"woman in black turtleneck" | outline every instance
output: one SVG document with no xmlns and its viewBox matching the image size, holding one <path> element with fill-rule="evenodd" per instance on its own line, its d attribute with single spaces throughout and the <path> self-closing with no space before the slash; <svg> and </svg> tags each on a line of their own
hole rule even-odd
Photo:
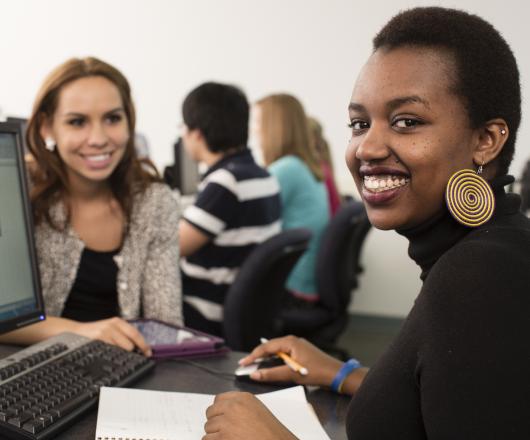
<svg viewBox="0 0 530 440">
<path fill-rule="evenodd" d="M 371 222 L 377 229 L 394 229 L 409 240 L 409 255 L 421 268 L 422 289 L 399 335 L 370 371 L 351 361 L 344 366 L 303 340 L 292 337 L 276 339 L 258 347 L 241 362 L 246 365 L 258 357 L 284 351 L 310 370 L 304 377 L 284 366 L 256 372 L 251 377 L 258 381 L 283 380 L 325 386 L 353 395 L 346 426 L 349 439 L 530 439 L 530 221 L 519 212 L 520 198 L 503 190 L 514 179 L 507 176 L 520 120 L 520 90 L 517 63 L 507 43 L 488 22 L 463 12 L 439 8 L 418 8 L 403 12 L 392 19 L 374 39 L 374 51 L 358 77 L 349 107 L 352 135 L 345 158 L 361 195 Z M 254 398 L 246 394 L 232 393 L 218 396 L 208 411 L 205 440 L 251 438 L 263 440 L 295 438 Z M 454 219 L 447 208 L 444 197 L 447 182 L 454 173 L 462 169 L 480 170 L 494 192 L 496 207 L 490 220 L 475 228 L 464 226 Z"/>
</svg>

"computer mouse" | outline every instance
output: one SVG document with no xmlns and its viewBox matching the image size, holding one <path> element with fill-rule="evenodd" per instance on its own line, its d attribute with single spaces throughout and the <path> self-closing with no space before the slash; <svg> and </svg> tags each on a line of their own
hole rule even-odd
<svg viewBox="0 0 530 440">
<path fill-rule="evenodd" d="M 259 369 L 266 368 L 270 368 L 278 366 L 285 365 L 281 358 L 274 356 L 272 357 L 258 359 L 258 361 L 246 366 L 242 366 L 237 368 L 234 373 L 237 380 L 245 380 L 254 382 L 250 378 L 250 374 L 251 374 Z"/>
</svg>

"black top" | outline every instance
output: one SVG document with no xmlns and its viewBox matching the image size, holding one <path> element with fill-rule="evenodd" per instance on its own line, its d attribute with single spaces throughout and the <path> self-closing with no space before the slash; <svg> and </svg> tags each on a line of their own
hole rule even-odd
<svg viewBox="0 0 530 440">
<path fill-rule="evenodd" d="M 104 252 L 100 252 L 85 248 L 82 253 L 77 275 L 63 310 L 62 317 L 84 322 L 105 319 L 119 315 L 117 287 L 117 278 L 118 268 L 113 257 L 118 254 L 119 250 Z"/>
<path fill-rule="evenodd" d="M 448 212 L 413 230 L 398 231 L 410 240 L 409 255 L 421 266 L 424 284 L 400 333 L 369 373 L 351 403 L 347 420 L 348 438 L 352 440 L 385 439 L 525 439 L 530 437 L 530 221 L 519 212 L 520 197 L 504 193 L 502 186 L 512 180 L 505 177 L 493 182 L 497 205 L 494 217 L 486 224 L 471 230 L 452 220 Z"/>
</svg>

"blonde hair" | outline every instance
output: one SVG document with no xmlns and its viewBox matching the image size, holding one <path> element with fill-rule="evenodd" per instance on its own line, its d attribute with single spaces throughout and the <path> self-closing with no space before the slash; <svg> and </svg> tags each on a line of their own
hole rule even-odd
<svg viewBox="0 0 530 440">
<path fill-rule="evenodd" d="M 295 97 L 287 94 L 273 94 L 260 99 L 256 104 L 261 111 L 261 144 L 265 164 L 268 165 L 286 155 L 294 155 L 301 159 L 309 168 L 315 178 L 319 181 L 324 180 L 323 171 L 310 134 L 306 115 L 302 105 Z"/>
<path fill-rule="evenodd" d="M 329 145 L 323 134 L 323 129 L 321 125 L 318 120 L 313 117 L 308 116 L 308 125 L 310 133 L 313 139 L 315 150 L 317 154 L 321 160 L 327 163 L 333 173 L 333 165 Z"/>
</svg>

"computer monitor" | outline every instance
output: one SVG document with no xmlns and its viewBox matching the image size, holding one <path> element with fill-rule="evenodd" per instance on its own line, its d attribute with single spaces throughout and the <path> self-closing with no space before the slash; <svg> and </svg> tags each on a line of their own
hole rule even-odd
<svg viewBox="0 0 530 440">
<path fill-rule="evenodd" d="M 21 143 L 26 154 L 30 152 L 26 144 L 26 133 L 28 121 L 26 118 L 10 116 L 7 116 L 6 122 L 17 124 L 20 126 L 20 130 L 22 135 L 21 139 Z"/>
<path fill-rule="evenodd" d="M 174 143 L 174 163 L 172 171 L 172 176 L 173 182 L 172 187 L 178 189 L 182 195 L 193 195 L 197 193 L 200 180 L 200 175 L 197 162 L 190 158 L 185 150 L 181 137 Z"/>
<path fill-rule="evenodd" d="M 33 225 L 24 160 L 21 128 L 19 123 L 0 123 L 0 334 L 44 319 L 44 308 L 34 242 Z"/>
</svg>

